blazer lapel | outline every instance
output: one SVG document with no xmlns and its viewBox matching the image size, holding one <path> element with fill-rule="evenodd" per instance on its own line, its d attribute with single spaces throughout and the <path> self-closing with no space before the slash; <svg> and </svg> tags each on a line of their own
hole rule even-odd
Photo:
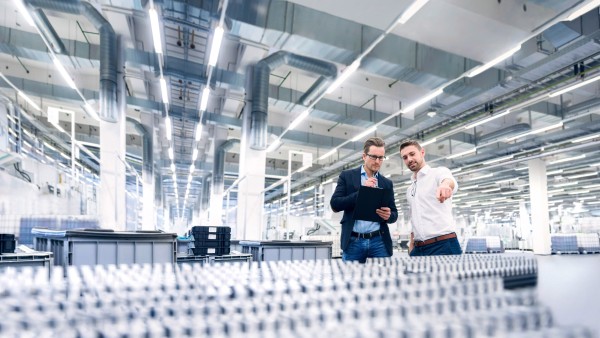
<svg viewBox="0 0 600 338">
<path fill-rule="evenodd" d="M 361 169 L 360 167 L 356 169 L 355 168 L 356 173 L 352 175 L 352 177 L 353 187 L 354 187 L 356 191 L 358 191 L 361 185 Z"/>
</svg>

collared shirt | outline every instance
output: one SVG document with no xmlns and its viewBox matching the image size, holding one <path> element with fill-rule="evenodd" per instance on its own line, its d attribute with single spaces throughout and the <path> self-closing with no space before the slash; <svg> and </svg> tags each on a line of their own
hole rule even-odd
<svg viewBox="0 0 600 338">
<path fill-rule="evenodd" d="M 360 220 L 356 220 L 353 229 L 354 232 L 361 233 L 367 233 L 379 230 L 381 225 L 377 222 L 366 221 Z M 361 185 L 363 185 L 368 178 L 368 176 L 365 170 L 363 165 L 361 168 Z M 379 171 L 373 176 L 378 179 L 379 177 Z"/>
<path fill-rule="evenodd" d="M 455 232 L 455 224 L 452 215 L 452 197 L 441 204 L 437 199 L 436 194 L 437 188 L 444 179 L 452 179 L 455 183 L 453 194 L 458 190 L 458 185 L 449 169 L 444 167 L 431 168 L 428 164 L 412 175 L 412 184 L 408 187 L 406 196 L 410 207 L 411 222 L 415 240 L 422 241 L 435 237 L 453 232 Z"/>
</svg>

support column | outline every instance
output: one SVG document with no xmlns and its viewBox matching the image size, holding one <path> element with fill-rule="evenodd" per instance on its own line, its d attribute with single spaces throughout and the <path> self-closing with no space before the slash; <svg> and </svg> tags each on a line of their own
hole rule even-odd
<svg viewBox="0 0 600 338">
<path fill-rule="evenodd" d="M 125 158 L 125 124 L 124 111 L 118 113 L 118 121 L 115 123 L 100 121 L 100 196 L 99 215 L 101 228 L 107 229 L 124 230 L 126 223 L 125 175 L 125 166 L 123 162 Z"/>
<path fill-rule="evenodd" d="M 155 194 L 154 166 L 152 152 L 153 152 L 154 136 L 154 116 L 150 114 L 142 114 L 141 118 L 141 122 L 144 126 L 148 134 L 147 137 L 148 137 L 147 141 L 143 143 L 143 151 L 146 156 L 143 156 L 144 160 L 149 160 L 150 163 L 144 163 L 142 173 L 142 187 L 143 191 L 142 204 L 142 230 L 156 230 L 156 225 L 155 221 L 156 217 L 156 209 L 154 204 Z"/>
<path fill-rule="evenodd" d="M 243 118 L 242 135 L 240 146 L 240 166 L 239 177 L 247 177 L 240 184 L 238 189 L 237 220 L 236 238 L 247 240 L 259 240 L 263 238 L 263 220 L 265 177 L 266 163 L 266 150 L 254 150 L 250 148 L 250 118 L 251 104 L 247 104 L 244 110 Z"/>
<path fill-rule="evenodd" d="M 122 76 L 117 76 L 117 91 L 116 104 L 109 104 L 113 109 L 117 109 L 116 116 L 116 123 L 100 121 L 100 186 L 99 215 L 100 227 L 105 229 L 124 230 L 126 226 L 126 194 L 125 190 L 126 174 L 125 164 L 124 164 L 126 152 L 125 138 L 126 124 L 126 105 L 125 84 Z M 123 53 L 119 53 L 119 65 L 123 66 Z M 123 50 L 121 40 L 119 37 L 118 42 L 119 50 Z"/>
<path fill-rule="evenodd" d="M 226 128 L 215 127 L 214 132 L 213 153 L 215 162 L 213 167 L 212 186 L 213 187 L 210 198 L 209 221 L 210 226 L 220 226 L 224 225 L 223 218 L 222 220 L 223 211 L 224 171 L 224 162 L 222 165 L 223 172 L 219 173 L 216 172 L 217 168 L 220 164 L 215 163 L 221 160 L 225 161 L 225 154 L 222 159 L 217 156 L 217 153 L 223 144 L 227 141 L 228 131 Z"/>
<path fill-rule="evenodd" d="M 532 235 L 533 253 L 540 254 L 546 255 L 551 254 L 551 248 L 548 204 L 547 185 L 546 165 L 544 161 L 540 159 L 533 159 L 528 162 L 529 172 L 530 201 L 531 209 L 532 228 L 533 230 Z"/>
</svg>

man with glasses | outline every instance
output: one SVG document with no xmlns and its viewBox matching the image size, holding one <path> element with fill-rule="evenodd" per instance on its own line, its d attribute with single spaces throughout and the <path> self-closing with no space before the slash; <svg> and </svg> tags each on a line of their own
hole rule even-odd
<svg viewBox="0 0 600 338">
<path fill-rule="evenodd" d="M 367 257 L 389 257 L 393 254 L 392 243 L 388 223 L 396 222 L 398 215 L 394 200 L 393 193 L 386 195 L 385 206 L 375 210 L 380 219 L 378 222 L 359 220 L 354 219 L 354 212 L 359 189 L 361 185 L 369 187 L 393 190 L 393 183 L 379 172 L 381 166 L 385 158 L 385 142 L 380 138 L 374 137 L 367 140 L 364 144 L 362 158 L 364 164 L 357 168 L 342 171 L 338 179 L 337 185 L 330 202 L 331 207 L 334 212 L 343 211 L 341 238 L 342 257 L 344 261 L 358 261 L 365 264 Z"/>
<path fill-rule="evenodd" d="M 412 228 L 409 252 L 410 256 L 449 255 L 458 255 L 462 253 L 455 230 L 455 226 L 452 214 L 452 195 L 458 190 L 458 185 L 449 169 L 445 167 L 439 167 L 433 168 L 425 163 L 425 151 L 417 141 L 409 140 L 400 144 L 400 154 L 406 166 L 413 172 L 412 183 L 407 190 L 407 198 L 410 210 Z"/>
</svg>

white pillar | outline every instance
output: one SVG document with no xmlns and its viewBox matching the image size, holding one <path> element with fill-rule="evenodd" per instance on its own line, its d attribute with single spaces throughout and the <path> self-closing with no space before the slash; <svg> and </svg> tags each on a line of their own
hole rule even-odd
<svg viewBox="0 0 600 338">
<path fill-rule="evenodd" d="M 240 162 L 239 177 L 246 177 L 240 182 L 238 192 L 236 239 L 245 240 L 258 240 L 262 239 L 263 225 L 264 197 L 266 162 L 266 150 L 254 150 L 250 148 L 249 132 L 243 132 L 240 144 Z M 243 126 L 243 130 L 249 130 L 250 104 L 248 104 L 244 115 Z"/>
<path fill-rule="evenodd" d="M 529 176 L 530 198 L 532 226 L 533 231 L 532 236 L 533 252 L 536 254 L 542 254 L 544 255 L 551 254 L 551 245 L 550 236 L 547 185 L 546 165 L 544 161 L 540 159 L 533 159 L 528 162 L 529 170 Z"/>
<path fill-rule="evenodd" d="M 223 205 L 224 201 L 223 199 L 224 183 L 224 163 L 219 167 L 223 168 L 223 173 L 217 173 L 215 171 L 218 165 L 214 164 L 213 168 L 212 185 L 211 194 L 209 204 L 209 222 L 210 226 L 222 226 L 224 222 L 222 217 L 223 213 Z M 222 160 L 216 155 L 219 150 L 227 140 L 228 133 L 228 129 L 224 128 L 215 127 L 214 132 L 213 150 L 214 157 L 214 161 L 218 161 Z M 222 181 L 217 182 L 217 176 L 221 174 Z M 225 163 L 225 155 L 222 159 Z"/>
<path fill-rule="evenodd" d="M 142 173 L 142 190 L 143 188 L 142 197 L 142 230 L 156 230 L 156 209 L 154 200 L 155 198 L 155 188 L 154 167 L 154 163 L 144 163 Z M 148 133 L 149 141 L 148 147 L 150 147 L 150 155 L 153 151 L 154 137 L 154 116 L 150 114 L 142 114 L 140 119 Z M 145 152 L 148 150 L 144 149 L 142 150 Z"/>
<path fill-rule="evenodd" d="M 122 74 L 118 74 L 117 79 L 117 94 L 115 107 L 117 120 L 116 123 L 100 121 L 100 188 L 99 211 L 99 222 L 101 228 L 119 230 L 125 230 L 126 226 L 126 169 L 125 165 L 126 145 L 125 141 L 126 131 L 126 100 L 125 85 Z M 124 56 L 120 37 L 118 40 L 118 46 L 121 51 L 118 56 L 118 64 L 123 66 Z"/>
<path fill-rule="evenodd" d="M 118 122 L 114 123 L 100 121 L 100 188 L 99 211 L 100 227 L 107 229 L 124 230 L 126 222 L 125 173 L 125 164 L 122 162 L 125 158 L 125 117 L 124 111 L 120 111 Z"/>
</svg>

